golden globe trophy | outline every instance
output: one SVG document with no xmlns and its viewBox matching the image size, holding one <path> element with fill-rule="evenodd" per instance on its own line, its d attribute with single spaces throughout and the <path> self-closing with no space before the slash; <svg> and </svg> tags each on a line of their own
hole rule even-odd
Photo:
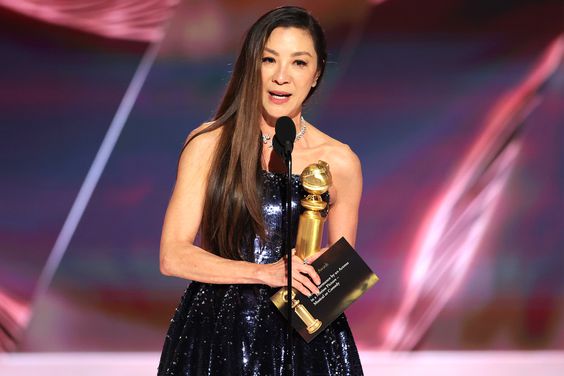
<svg viewBox="0 0 564 376">
<path fill-rule="evenodd" d="M 332 183 L 332 179 L 328 164 L 320 159 L 317 163 L 311 164 L 304 169 L 300 177 L 300 181 L 304 188 L 310 194 L 301 200 L 301 204 L 306 210 L 300 215 L 296 243 L 296 255 L 304 260 L 320 250 L 323 233 L 323 226 L 326 219 L 320 213 L 328 206 L 327 202 L 323 201 L 321 195 L 327 192 Z"/>
<path fill-rule="evenodd" d="M 299 180 L 308 194 L 305 198 L 301 200 L 301 205 L 305 208 L 304 212 L 300 215 L 296 243 L 296 255 L 304 260 L 320 250 L 323 233 L 323 227 L 325 220 L 321 213 L 326 208 L 329 203 L 323 201 L 321 195 L 327 192 L 332 183 L 332 178 L 330 173 L 329 166 L 326 162 L 320 160 L 316 163 L 311 164 L 304 169 Z M 292 288 L 291 297 L 291 307 L 305 325 L 308 333 L 313 334 L 322 327 L 322 322 L 312 316 L 305 306 L 296 298 L 296 291 Z M 288 303 L 288 296 L 286 288 L 281 288 L 271 299 L 278 309 L 284 312 L 283 306 Z"/>
</svg>

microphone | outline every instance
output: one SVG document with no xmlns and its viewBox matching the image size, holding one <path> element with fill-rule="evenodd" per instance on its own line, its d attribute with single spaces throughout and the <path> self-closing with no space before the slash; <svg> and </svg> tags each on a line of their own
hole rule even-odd
<svg viewBox="0 0 564 376">
<path fill-rule="evenodd" d="M 296 135 L 296 131 L 294 122 L 290 117 L 286 116 L 282 116 L 276 121 L 275 130 L 275 134 L 273 138 L 272 144 L 274 149 L 276 153 L 286 160 L 288 160 L 293 150 L 294 143 Z"/>
</svg>

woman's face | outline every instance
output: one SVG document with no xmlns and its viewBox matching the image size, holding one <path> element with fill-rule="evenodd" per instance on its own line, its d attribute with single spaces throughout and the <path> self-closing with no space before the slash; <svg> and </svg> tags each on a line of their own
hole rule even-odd
<svg viewBox="0 0 564 376">
<path fill-rule="evenodd" d="M 311 35 L 307 30 L 293 27 L 278 27 L 272 31 L 266 43 L 263 53 L 261 70 L 262 80 L 262 94 L 263 116 L 266 120 L 274 120 L 282 116 L 296 117 L 301 111 L 301 107 L 311 88 L 315 85 L 318 76 L 317 57 Z"/>
</svg>

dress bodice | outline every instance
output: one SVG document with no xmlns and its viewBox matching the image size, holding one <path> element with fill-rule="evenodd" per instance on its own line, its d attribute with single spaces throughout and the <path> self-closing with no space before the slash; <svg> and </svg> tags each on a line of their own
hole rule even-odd
<svg viewBox="0 0 564 376">
<path fill-rule="evenodd" d="M 283 256 L 284 240 L 284 236 L 286 229 L 286 187 L 287 181 L 285 173 L 272 172 L 263 170 L 262 175 L 263 180 L 262 201 L 262 210 L 266 233 L 266 239 L 263 241 L 257 236 L 254 241 L 254 259 L 246 260 L 263 264 L 276 262 Z M 292 232 L 291 236 L 292 242 L 292 248 L 295 247 L 299 217 L 303 210 L 299 200 L 307 196 L 307 194 L 300 182 L 300 176 L 292 173 Z M 321 196 L 328 203 L 329 196 L 328 192 Z M 328 212 L 328 208 L 321 213 L 326 216 Z"/>
</svg>

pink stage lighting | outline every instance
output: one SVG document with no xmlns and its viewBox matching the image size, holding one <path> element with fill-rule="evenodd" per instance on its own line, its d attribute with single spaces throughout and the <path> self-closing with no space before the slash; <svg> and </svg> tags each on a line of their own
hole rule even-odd
<svg viewBox="0 0 564 376">
<path fill-rule="evenodd" d="M 0 5 L 13 11 L 47 22 L 111 38 L 145 42 L 154 42 L 162 39 L 166 22 L 172 14 L 174 8 L 180 0 L 125 0 L 115 1 L 93 0 L 57 0 L 48 2 L 37 0 L 0 0 Z"/>
<path fill-rule="evenodd" d="M 410 350 L 414 348 L 448 301 L 462 283 L 472 261 L 475 257 L 503 195 L 506 184 L 520 151 L 520 141 L 517 135 L 525 119 L 541 100 L 540 89 L 558 69 L 564 51 L 564 39 L 562 35 L 554 41 L 524 82 L 500 99 L 485 122 L 482 133 L 462 162 L 451 181 L 430 207 L 412 248 L 413 252 L 406 269 L 406 285 L 399 310 L 385 332 L 384 350 Z"/>
</svg>

